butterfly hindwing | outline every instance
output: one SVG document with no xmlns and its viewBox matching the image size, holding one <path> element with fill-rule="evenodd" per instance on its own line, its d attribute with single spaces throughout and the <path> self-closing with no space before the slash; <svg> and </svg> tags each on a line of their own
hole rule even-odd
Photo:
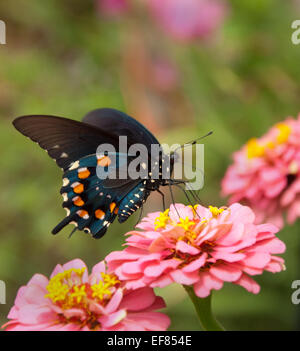
<svg viewBox="0 0 300 351">
<path fill-rule="evenodd" d="M 130 180 L 126 179 L 126 184 L 115 188 L 111 188 L 103 186 L 104 180 L 98 177 L 96 168 L 105 168 L 108 176 L 115 170 L 122 168 L 127 154 L 109 154 L 105 156 L 89 155 L 73 163 L 63 175 L 63 185 L 60 191 L 64 199 L 63 206 L 67 212 L 67 217 L 54 228 L 53 233 L 55 234 L 65 226 L 70 223 L 75 224 L 79 230 L 84 230 L 91 233 L 94 237 L 98 237 L 101 233 L 105 234 L 105 229 L 113 222 L 118 212 L 118 206 L 126 195 L 141 180 Z"/>
</svg>

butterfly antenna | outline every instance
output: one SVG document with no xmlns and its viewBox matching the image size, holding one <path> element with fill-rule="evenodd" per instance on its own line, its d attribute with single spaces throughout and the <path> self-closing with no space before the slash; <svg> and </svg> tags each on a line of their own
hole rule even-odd
<svg viewBox="0 0 300 351">
<path fill-rule="evenodd" d="M 196 139 L 190 141 L 190 142 L 180 145 L 180 147 L 176 148 L 174 151 L 174 152 L 180 148 L 182 148 L 188 145 L 194 145 L 199 141 L 211 135 L 212 133 L 213 135 L 213 131 L 211 131 L 206 134 Z"/>
</svg>

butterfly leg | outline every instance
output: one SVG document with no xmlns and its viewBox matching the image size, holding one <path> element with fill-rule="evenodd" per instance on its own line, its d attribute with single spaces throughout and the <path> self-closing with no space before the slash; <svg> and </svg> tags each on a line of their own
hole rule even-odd
<svg viewBox="0 0 300 351">
<path fill-rule="evenodd" d="M 189 196 L 185 190 L 186 189 L 184 189 L 178 184 L 174 183 L 174 187 L 175 186 L 181 190 L 182 190 L 191 206 L 193 206 L 192 202 Z M 199 214 L 196 212 L 197 217 L 201 218 L 200 217 Z"/>
<path fill-rule="evenodd" d="M 140 208 L 140 212 L 138 220 L 135 225 L 136 227 L 137 225 L 141 220 L 143 213 L 143 203 L 142 203 Z"/>
<path fill-rule="evenodd" d="M 181 218 L 179 213 L 176 207 L 176 206 L 173 193 L 172 188 L 170 183 L 168 183 L 169 189 L 170 192 L 173 205 L 178 216 L 178 218 Z"/>
<path fill-rule="evenodd" d="M 75 227 L 69 235 L 68 238 L 69 240 L 77 230 L 79 228 Z"/>
<path fill-rule="evenodd" d="M 163 211 L 167 210 L 166 209 L 165 202 L 165 196 L 163 192 L 161 192 L 158 188 L 157 191 L 162 197 L 163 207 Z"/>
<path fill-rule="evenodd" d="M 202 202 L 197 193 L 198 192 L 196 192 L 193 190 L 188 188 L 187 190 L 191 192 L 192 195 L 196 202 L 200 203 Z M 189 187 L 189 183 L 185 183 L 186 186 Z"/>
<path fill-rule="evenodd" d="M 195 191 L 191 189 L 186 189 L 191 192 L 191 194 L 195 201 L 200 203 L 201 201 L 201 200 L 198 195 Z M 184 181 L 178 181 L 171 179 L 173 180 L 169 180 L 171 181 L 171 185 L 179 185 L 184 184 L 187 188 L 189 185 L 189 183 Z"/>
</svg>

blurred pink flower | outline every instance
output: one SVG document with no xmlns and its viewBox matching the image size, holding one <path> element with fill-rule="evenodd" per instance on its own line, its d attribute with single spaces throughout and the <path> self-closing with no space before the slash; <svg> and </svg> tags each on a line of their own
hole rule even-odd
<svg viewBox="0 0 300 351">
<path fill-rule="evenodd" d="M 175 66 L 171 62 L 166 59 L 159 59 L 157 60 L 153 60 L 152 64 L 151 77 L 153 82 L 159 90 L 164 91 L 171 91 L 178 83 L 178 72 Z"/>
<path fill-rule="evenodd" d="M 238 151 L 234 153 L 233 157 L 234 161 L 227 171 L 222 182 L 222 194 L 225 196 L 230 195 L 229 202 L 232 203 L 238 201 L 250 206 L 255 212 L 257 217 L 256 219 L 257 223 L 264 221 L 272 222 L 279 227 L 284 226 L 283 215 L 286 212 L 288 223 L 293 223 L 300 215 L 300 114 L 298 119 L 289 118 L 283 122 L 275 125 L 262 137 L 258 139 L 252 139 Z"/>
<path fill-rule="evenodd" d="M 224 282 L 231 282 L 242 286 L 250 292 L 259 293 L 259 285 L 249 276 L 262 274 L 264 270 L 275 273 L 281 271 L 284 267 L 284 259 L 273 255 L 285 252 L 285 244 L 273 235 L 279 230 L 272 224 L 254 225 L 255 215 L 250 208 L 236 203 L 227 208 L 203 207 L 199 205 L 194 208 L 180 204 L 176 204 L 177 212 L 173 206 L 163 213 L 151 213 L 137 226 L 144 231 L 133 231 L 128 233 L 127 243 L 128 247 L 121 251 L 113 252 L 106 257 L 109 272 L 113 272 L 126 283 L 128 289 L 134 289 L 146 286 L 155 287 L 163 287 L 175 282 L 185 285 L 193 285 L 194 291 L 198 297 L 205 297 L 209 295 L 212 289 L 218 290 L 222 288 Z"/>
<path fill-rule="evenodd" d="M 176 39 L 186 41 L 193 40 L 199 38 L 204 38 L 214 33 L 222 24 L 227 12 L 227 3 L 220 0 L 152 0 L 148 0 L 150 10 L 157 21 L 165 31 Z"/>
<path fill-rule="evenodd" d="M 103 13 L 104 15 L 113 16 L 117 16 L 122 14 L 127 11 L 129 6 L 128 1 L 129 0 L 96 0 L 99 13 Z"/>
<path fill-rule="evenodd" d="M 75 259 L 62 266 L 58 264 L 52 274 L 50 280 L 43 275 L 35 274 L 26 286 L 20 287 L 14 304 L 7 317 L 12 320 L 7 323 L 3 327 L 10 331 L 85 331 L 93 330 L 106 331 L 125 331 L 136 330 L 140 331 L 153 330 L 158 331 L 167 329 L 170 323 L 169 318 L 165 315 L 154 310 L 165 307 L 163 299 L 155 295 L 152 288 L 147 287 L 131 291 L 127 291 L 115 275 L 105 273 L 105 266 L 102 261 L 93 268 L 92 273 L 88 275 L 87 268 L 81 260 Z"/>
</svg>

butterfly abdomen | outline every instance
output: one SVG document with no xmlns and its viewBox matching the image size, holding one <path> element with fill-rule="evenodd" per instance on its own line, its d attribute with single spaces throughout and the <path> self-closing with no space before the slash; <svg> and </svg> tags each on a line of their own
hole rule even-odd
<svg viewBox="0 0 300 351">
<path fill-rule="evenodd" d="M 130 193 L 124 197 L 120 204 L 119 208 L 118 217 L 118 221 L 121 223 L 125 222 L 128 218 L 130 216 L 142 206 L 142 205 L 146 200 L 150 193 L 146 188 L 146 185 L 147 181 L 143 181 L 139 184 L 133 189 L 132 189 Z"/>
</svg>

